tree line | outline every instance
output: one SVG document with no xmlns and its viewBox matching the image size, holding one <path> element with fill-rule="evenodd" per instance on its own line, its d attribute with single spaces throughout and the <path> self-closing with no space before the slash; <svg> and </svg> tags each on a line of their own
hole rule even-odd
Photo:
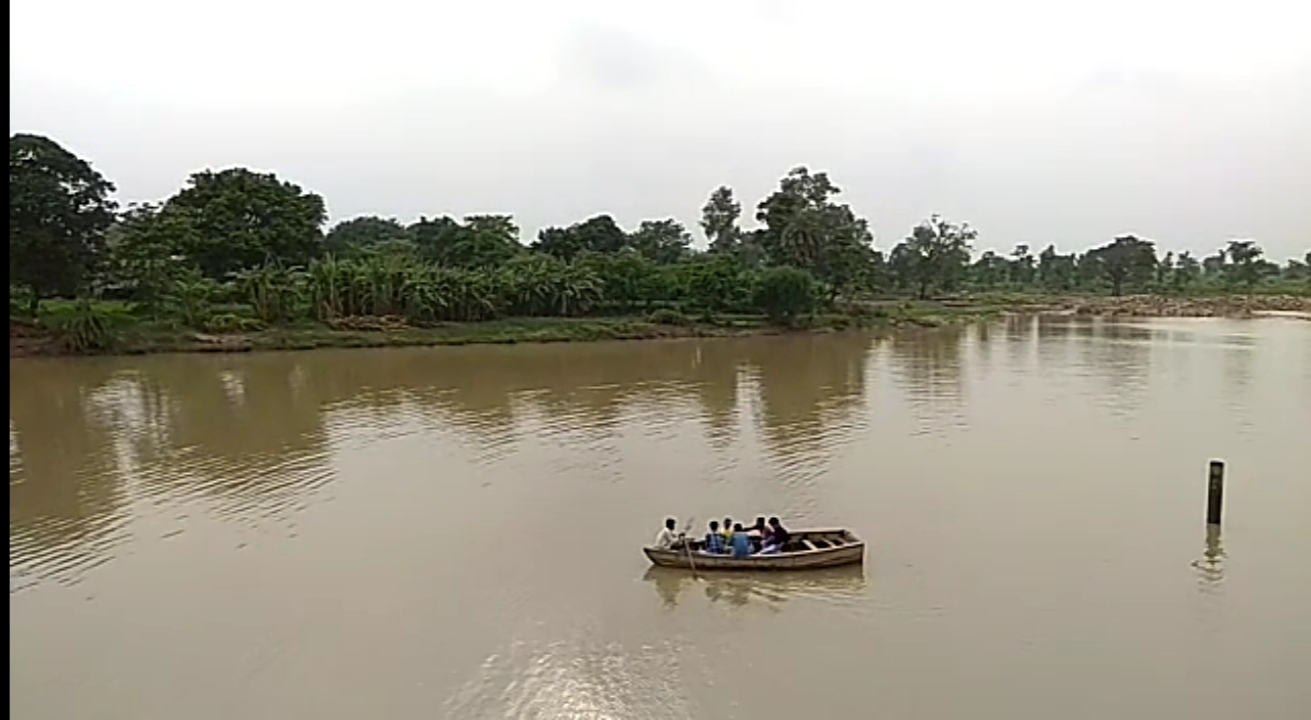
<svg viewBox="0 0 1311 720">
<path fill-rule="evenodd" d="M 564 227 L 545 227 L 526 245 L 512 215 L 426 216 L 410 224 L 375 216 L 356 217 L 324 229 L 327 219 L 324 198 L 271 174 L 239 168 L 193 173 L 182 189 L 165 201 L 119 208 L 114 185 L 88 163 L 49 138 L 18 133 L 10 138 L 10 226 L 11 314 L 16 296 L 27 300 L 16 309 L 36 315 L 43 298 L 111 298 L 129 301 L 144 312 L 200 325 L 216 304 L 246 303 L 263 323 L 310 317 L 324 321 L 360 315 L 397 315 L 416 322 L 467 321 L 516 316 L 563 316 L 661 310 L 766 313 L 781 320 L 837 302 L 904 295 L 924 299 L 972 291 L 1038 291 L 1054 293 L 1186 293 L 1272 290 L 1311 291 L 1311 252 L 1279 266 L 1253 240 L 1231 240 L 1207 257 L 1160 251 L 1151 240 L 1127 234 L 1081 253 L 1061 253 L 1052 243 L 1037 253 L 1023 243 L 1005 256 L 990 250 L 974 255 L 975 229 L 934 214 L 886 252 L 876 249 L 868 222 L 855 214 L 826 173 L 795 167 L 754 209 L 755 228 L 743 228 L 743 206 L 728 186 L 714 189 L 701 211 L 700 228 L 709 242 L 705 250 L 694 249 L 690 232 L 675 219 L 646 220 L 628 231 L 604 213 Z"/>
</svg>

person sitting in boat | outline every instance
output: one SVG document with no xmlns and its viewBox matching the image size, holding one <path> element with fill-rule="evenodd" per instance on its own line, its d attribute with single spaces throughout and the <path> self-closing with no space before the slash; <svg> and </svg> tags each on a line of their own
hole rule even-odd
<svg viewBox="0 0 1311 720">
<path fill-rule="evenodd" d="M 706 554 L 724 554 L 727 549 L 723 533 L 720 530 L 718 521 L 711 520 L 709 523 L 709 532 L 705 538 L 703 550 Z"/>
<path fill-rule="evenodd" d="M 753 526 L 747 530 L 749 534 L 755 533 L 752 538 L 753 548 L 758 552 L 768 545 L 768 541 L 770 533 L 770 529 L 767 524 L 764 516 L 758 516 Z"/>
<path fill-rule="evenodd" d="M 747 558 L 751 553 L 751 542 L 749 536 L 740 523 L 736 523 L 733 527 L 732 540 L 731 538 L 732 556 L 735 558 Z"/>
<path fill-rule="evenodd" d="M 779 518 L 775 517 L 771 517 L 768 522 L 769 528 L 769 533 L 768 540 L 761 550 L 761 554 L 768 554 L 777 553 L 783 551 L 791 538 L 789 531 L 781 525 Z"/>
<path fill-rule="evenodd" d="M 731 541 L 733 531 L 732 529 L 734 525 L 730 517 L 725 516 L 721 527 L 721 531 L 725 544 L 728 545 Z"/>
<path fill-rule="evenodd" d="M 673 549 L 679 540 L 678 535 L 675 533 L 676 521 L 673 517 L 666 519 L 664 526 L 658 533 L 653 546 L 658 549 L 665 550 Z"/>
</svg>

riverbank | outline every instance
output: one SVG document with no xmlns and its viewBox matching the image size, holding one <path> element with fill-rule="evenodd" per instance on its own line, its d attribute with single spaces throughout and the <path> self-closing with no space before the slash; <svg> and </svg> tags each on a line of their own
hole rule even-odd
<svg viewBox="0 0 1311 720">
<path fill-rule="evenodd" d="M 1014 297 L 1001 301 L 1007 312 L 1108 317 L 1205 317 L 1250 318 L 1269 313 L 1287 313 L 1299 315 L 1311 315 L 1311 296 L 1279 295 L 1184 297 L 1140 295 L 1119 297 Z"/>
<path fill-rule="evenodd" d="M 426 327 L 409 326 L 393 318 L 357 318 L 333 326 L 307 323 L 280 327 L 253 328 L 235 332 L 203 332 L 157 324 L 123 324 L 110 330 L 109 337 L 97 347 L 79 347 L 66 334 L 45 324 L 10 318 L 10 357 L 88 355 L 123 355 L 196 352 L 236 352 L 352 348 L 601 341 L 606 340 L 644 340 L 705 337 L 726 337 L 807 332 L 834 332 L 860 327 L 873 327 L 887 322 L 872 313 L 864 318 L 847 315 L 821 315 L 790 328 L 770 324 L 763 317 L 735 316 L 699 320 L 653 317 L 512 319 L 475 323 L 455 323 Z M 942 324 L 945 320 L 919 315 L 904 320 L 927 326 Z"/>
<path fill-rule="evenodd" d="M 97 316 L 105 319 L 92 338 L 76 326 L 73 305 L 52 303 L 40 320 L 10 318 L 10 357 L 199 352 L 236 352 L 346 348 L 636 340 L 832 332 L 856 329 L 932 328 L 980 321 L 1010 314 L 1050 314 L 1104 317 L 1217 317 L 1248 318 L 1268 314 L 1282 314 L 1311 319 L 1311 296 L 1230 296 L 1187 298 L 1150 296 L 1112 297 L 1064 297 L 1025 295 L 982 295 L 934 301 L 881 300 L 853 306 L 842 313 L 819 314 L 786 327 L 770 323 L 764 316 L 740 315 L 694 318 L 676 312 L 658 311 L 644 317 L 532 318 L 414 327 L 397 318 L 348 318 L 332 324 L 303 323 L 268 328 L 248 317 L 203 331 L 139 319 L 122 307 L 96 308 Z"/>
</svg>

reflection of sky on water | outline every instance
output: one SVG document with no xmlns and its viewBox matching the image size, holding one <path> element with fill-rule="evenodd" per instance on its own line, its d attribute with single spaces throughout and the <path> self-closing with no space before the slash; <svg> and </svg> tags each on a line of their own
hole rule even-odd
<svg viewBox="0 0 1311 720">
<path fill-rule="evenodd" d="M 806 715 L 821 694 L 847 715 L 942 716 L 1005 710 L 1015 688 L 1034 688 L 1028 704 L 1053 716 L 1073 698 L 1106 717 L 1129 706 L 1083 682 L 1090 676 L 1166 713 L 1199 717 L 1197 707 L 1276 712 L 1304 655 L 1288 640 L 1311 590 L 1297 573 L 1309 490 L 1290 455 L 1311 422 L 1311 334 L 1291 321 L 1111 322 L 1081 318 L 1009 318 L 991 325 L 884 337 L 853 335 L 682 342 L 15 362 L 11 370 L 11 584 L 16 706 L 55 715 L 141 716 L 116 688 L 129 688 L 175 716 L 203 697 L 231 714 L 333 717 L 368 712 L 462 716 L 704 717 Z M 637 548 L 667 513 L 683 521 L 780 513 L 791 525 L 850 525 L 871 543 L 865 567 L 851 576 L 693 578 L 648 570 Z M 1216 455 L 1231 463 L 1225 536 L 1200 537 L 1206 461 Z M 758 661 L 786 647 L 775 666 Z M 349 698 L 322 688 L 352 687 Z"/>
</svg>

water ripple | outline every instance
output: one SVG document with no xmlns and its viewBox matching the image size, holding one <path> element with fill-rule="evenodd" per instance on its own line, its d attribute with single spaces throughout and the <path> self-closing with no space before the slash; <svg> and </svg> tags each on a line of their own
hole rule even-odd
<svg viewBox="0 0 1311 720">
<path fill-rule="evenodd" d="M 228 457 L 209 454 L 196 447 L 181 450 L 167 462 L 143 467 L 137 476 L 140 499 L 156 507 L 171 507 L 180 503 L 201 501 L 210 507 L 215 517 L 253 527 L 267 520 L 281 520 L 305 508 L 311 496 L 334 479 L 335 474 L 328 463 L 330 448 L 320 447 L 240 457 Z"/>
<path fill-rule="evenodd" d="M 485 659 L 475 676 L 446 701 L 444 711 L 446 717 L 596 720 L 620 720 L 647 718 L 672 719 L 697 717 L 680 688 L 685 680 L 679 666 L 679 645 L 672 641 L 629 649 L 618 643 L 599 643 L 584 636 L 568 641 L 556 641 L 542 644 L 517 642 Z"/>
<path fill-rule="evenodd" d="M 11 505 L 9 557 L 10 561 L 10 593 L 14 594 L 48 581 L 69 585 L 78 583 L 91 571 L 111 561 L 115 556 L 117 547 L 131 538 L 128 529 L 130 514 L 112 508 L 115 499 L 93 494 L 70 499 L 80 507 L 70 513 L 62 510 L 46 512 L 23 519 L 16 518 Z M 11 470 L 10 494 L 13 505 L 15 493 L 24 493 L 23 485 L 32 481 L 14 477 Z M 104 483 L 103 478 L 83 478 L 82 483 Z M 108 502 L 111 506 L 101 506 L 101 502 Z"/>
</svg>

